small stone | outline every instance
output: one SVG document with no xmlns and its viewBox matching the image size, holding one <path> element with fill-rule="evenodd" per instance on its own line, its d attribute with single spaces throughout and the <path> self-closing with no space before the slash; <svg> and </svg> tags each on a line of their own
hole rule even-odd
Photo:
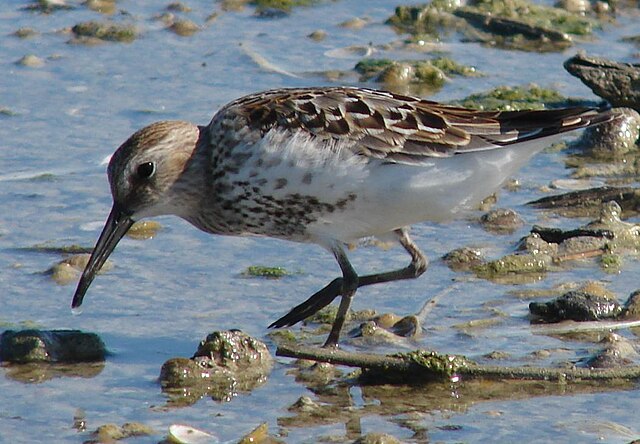
<svg viewBox="0 0 640 444">
<path fill-rule="evenodd" d="M 248 434 L 241 438 L 238 444 L 268 443 L 270 442 L 270 438 L 268 430 L 268 423 L 262 423 L 253 430 Z"/>
<path fill-rule="evenodd" d="M 307 37 L 315 41 L 320 41 L 324 40 L 327 36 L 326 32 L 322 30 L 316 30 L 309 34 Z"/>
<path fill-rule="evenodd" d="M 615 333 L 611 332 L 599 343 L 604 347 L 597 354 L 590 359 L 586 363 L 589 368 L 616 368 L 631 364 L 638 358 L 638 354 L 635 349 L 634 345 L 627 339 Z"/>
<path fill-rule="evenodd" d="M 66 285 L 76 281 L 88 263 L 91 254 L 76 254 L 68 257 L 57 263 L 50 269 L 47 272 L 56 283 L 60 285 Z M 112 269 L 113 263 L 108 259 L 99 271 L 101 273 Z"/>
<path fill-rule="evenodd" d="M 116 0 L 87 0 L 83 3 L 88 9 L 104 14 L 114 14 L 116 11 Z"/>
<path fill-rule="evenodd" d="M 18 65 L 33 68 L 38 68 L 43 67 L 45 63 L 43 59 L 33 54 L 29 54 L 24 56 L 19 60 L 15 63 Z"/>
<path fill-rule="evenodd" d="M 193 9 L 181 2 L 171 2 L 166 8 L 167 11 L 180 12 L 184 13 L 193 11 L 191 10 Z"/>
<path fill-rule="evenodd" d="M 142 220 L 134 223 L 130 228 L 126 234 L 129 237 L 134 239 L 141 240 L 152 239 L 157 233 L 161 229 L 161 225 L 157 222 L 152 220 Z"/>
<path fill-rule="evenodd" d="M 293 412 L 305 412 L 307 413 L 312 412 L 323 411 L 320 405 L 307 396 L 301 396 L 295 403 L 288 408 L 288 411 Z"/>
<path fill-rule="evenodd" d="M 390 434 L 375 432 L 371 432 L 355 440 L 353 444 L 399 444 L 402 442 Z"/>
<path fill-rule="evenodd" d="M 360 29 L 367 25 L 370 21 L 360 18 L 356 17 L 345 21 L 339 24 L 340 27 L 351 29 Z"/>
<path fill-rule="evenodd" d="M 19 38 L 30 38 L 40 34 L 38 32 L 31 28 L 25 27 L 23 27 L 14 32 L 13 35 Z"/>
<path fill-rule="evenodd" d="M 466 271 L 482 263 L 483 258 L 482 252 L 478 249 L 470 247 L 463 247 L 451 251 L 443 256 L 443 259 L 448 267 L 455 271 Z"/>
<path fill-rule="evenodd" d="M 611 8 L 608 2 L 604 1 L 596 1 L 593 6 L 593 9 L 596 14 L 606 14 L 610 12 L 611 12 Z"/>
<path fill-rule="evenodd" d="M 560 0 L 556 6 L 566 10 L 566 11 L 577 14 L 584 15 L 590 8 L 590 3 L 586 0 Z"/>
<path fill-rule="evenodd" d="M 132 25 L 109 22 L 88 21 L 90 22 L 85 22 L 79 23 L 72 27 L 72 32 L 79 38 L 92 38 L 104 41 L 108 41 L 129 43 L 133 41 L 138 37 L 138 33 L 135 27 Z"/>
<path fill-rule="evenodd" d="M 192 35 L 199 31 L 200 31 L 200 27 L 192 21 L 184 19 L 175 20 L 168 29 L 180 36 L 187 37 Z"/>
<path fill-rule="evenodd" d="M 508 234 L 512 233 L 523 225 L 524 221 L 522 219 L 514 210 L 499 208 L 490 211 L 482 216 L 480 220 L 483 227 L 488 231 L 499 234 Z"/>
<path fill-rule="evenodd" d="M 635 290 L 629 297 L 625 303 L 624 310 L 621 316 L 621 319 L 626 320 L 640 320 L 640 290 Z"/>
</svg>

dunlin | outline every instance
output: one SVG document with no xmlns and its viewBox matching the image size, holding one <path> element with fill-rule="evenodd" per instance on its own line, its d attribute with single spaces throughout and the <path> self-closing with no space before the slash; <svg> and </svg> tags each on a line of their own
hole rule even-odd
<svg viewBox="0 0 640 444">
<path fill-rule="evenodd" d="M 476 111 L 370 89 L 332 87 L 272 90 L 243 97 L 223 107 L 206 127 L 182 121 L 159 121 L 138 131 L 118 148 L 107 167 L 114 204 L 76 290 L 71 306 L 80 306 L 90 283 L 124 234 L 137 219 L 174 213 L 207 233 L 238 236 L 255 235 L 318 244 L 333 254 L 343 274 L 273 323 L 271 327 L 289 326 L 305 319 L 341 296 L 338 312 L 325 346 L 337 345 L 343 323 L 357 287 L 418 277 L 425 271 L 428 261 L 409 236 L 408 225 L 423 221 L 443 221 L 475 206 L 539 151 L 564 133 L 612 119 L 609 111 L 579 107 L 538 111 Z M 349 262 L 343 245 L 371 236 L 396 241 L 411 255 L 411 264 L 399 270 L 359 276 Z"/>
</svg>

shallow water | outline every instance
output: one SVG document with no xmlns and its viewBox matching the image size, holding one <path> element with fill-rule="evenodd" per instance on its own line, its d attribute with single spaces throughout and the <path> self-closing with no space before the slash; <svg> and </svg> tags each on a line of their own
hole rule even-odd
<svg viewBox="0 0 640 444">
<path fill-rule="evenodd" d="M 213 432 L 222 441 L 235 440 L 264 421 L 287 442 L 314 442 L 325 436 L 357 438 L 358 429 L 335 418 L 319 425 L 286 426 L 287 408 L 302 395 L 317 396 L 290 375 L 291 359 L 279 359 L 266 385 L 223 404 L 206 398 L 189 407 L 169 409 L 156 381 L 162 362 L 173 356 L 191 356 L 198 341 L 214 330 L 237 328 L 268 342 L 266 326 L 330 280 L 338 271 L 331 257 L 320 248 L 272 240 L 207 236 L 177 218 L 158 218 L 164 228 L 152 241 L 123 240 L 113 256 L 115 269 L 95 279 L 79 316 L 72 315 L 69 307 L 74 285 L 58 286 L 44 272 L 62 257 L 29 249 L 38 244 L 92 246 L 111 205 L 103 160 L 135 130 L 157 119 L 183 119 L 205 124 L 225 102 L 247 93 L 268 88 L 327 84 L 317 71 L 351 69 L 360 58 L 341 49 L 354 45 L 383 44 L 400 38 L 383 23 L 397 5 L 388 1 L 332 2 L 294 10 L 290 16 L 278 19 L 257 19 L 251 6 L 239 12 L 221 12 L 215 21 L 191 37 L 178 37 L 151 18 L 164 10 L 165 4 L 149 1 L 119 1 L 118 6 L 143 32 L 132 44 L 108 43 L 96 46 L 68 45 L 69 35 L 59 30 L 101 16 L 70 0 L 73 10 L 42 14 L 22 10 L 26 1 L 0 2 L 0 106 L 14 115 L 0 115 L 0 323 L 7 329 L 31 324 L 44 329 L 76 328 L 100 334 L 111 353 L 102 371 L 92 378 L 62 377 L 26 383 L 11 379 L 9 368 L 0 369 L 0 442 L 82 442 L 90 436 L 72 428 L 74 415 L 84 414 L 89 432 L 101 424 L 140 421 L 157 429 L 158 436 L 130 439 L 126 442 L 158 442 L 172 423 L 184 423 Z M 496 284 L 451 271 L 437 259 L 449 250 L 470 244 L 484 245 L 492 258 L 511 251 L 532 224 L 574 227 L 578 222 L 549 216 L 521 205 L 544 194 L 538 187 L 568 176 L 561 153 L 541 153 L 517 176 L 524 185 L 518 192 L 502 191 L 498 206 L 516 208 L 528 223 L 510 236 L 486 234 L 477 224 L 463 220 L 441 225 L 424 223 L 413 228 L 414 238 L 433 261 L 423 278 L 360 291 L 354 307 L 402 313 L 415 313 L 434 295 L 450 289 L 427 318 L 425 335 L 415 345 L 477 359 L 494 349 L 511 353 L 510 363 L 539 365 L 585 357 L 592 346 L 533 334 L 526 317 L 528 301 L 507 295 L 514 288 L 547 288 L 561 282 L 601 279 L 622 298 L 637 288 L 638 262 L 628 257 L 620 274 L 608 275 L 592 262 L 547 276 L 542 281 L 516 286 Z M 415 433 L 401 423 L 410 416 L 431 440 L 445 442 L 512 441 L 523 437 L 532 442 L 625 442 L 638 437 L 637 414 L 640 392 L 632 386 L 622 390 L 477 399 L 451 390 L 434 406 L 380 409 L 395 400 L 353 386 L 343 401 L 351 404 L 362 434 L 380 430 L 409 441 Z M 638 14 L 625 13 L 617 25 L 606 26 L 592 42 L 584 42 L 562 53 L 538 54 L 501 50 L 455 41 L 442 45 L 459 62 L 476 66 L 486 77 L 453 80 L 432 98 L 449 101 L 502 84 L 520 85 L 532 82 L 559 89 L 564 95 L 595 99 L 590 90 L 562 69 L 562 62 L 578 50 L 631 63 L 638 48 L 618 41 L 621 36 L 637 34 Z M 406 263 L 403 251 L 363 248 L 351 253 L 356 270 L 386 270 Z M 278 265 L 299 273 L 281 280 L 247 279 L 240 275 L 247 266 L 261 264 Z M 490 316 L 492 307 L 504 312 L 502 324 L 464 335 L 452 325 Z M 200 24 L 220 6 L 210 1 L 191 1 L 185 16 Z M 257 53 L 297 78 L 263 70 L 247 53 Z M 544 363 L 529 360 L 532 350 L 567 348 Z M 372 23 L 360 30 L 343 29 L 336 24 L 365 15 Z M 41 68 L 20 67 L 14 63 L 28 53 L 45 60 Z M 9 35 L 23 26 L 38 30 L 39 35 L 25 40 Z M 320 44 L 304 37 L 316 29 L 325 29 L 329 36 Z M 392 50 L 384 57 L 419 58 L 419 54 Z M 406 396 L 419 404 L 419 389 Z M 358 84 L 355 76 L 343 83 Z"/>
</svg>

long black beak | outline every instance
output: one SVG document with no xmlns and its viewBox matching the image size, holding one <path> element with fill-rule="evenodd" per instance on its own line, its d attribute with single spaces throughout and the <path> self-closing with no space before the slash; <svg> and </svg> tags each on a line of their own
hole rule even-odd
<svg viewBox="0 0 640 444">
<path fill-rule="evenodd" d="M 82 274 L 74 295 L 72 303 L 72 308 L 77 308 L 82 304 L 85 294 L 96 275 L 118 243 L 134 222 L 128 215 L 124 213 L 114 205 L 108 217 L 102 232 L 95 246 L 88 263 Z"/>
</svg>

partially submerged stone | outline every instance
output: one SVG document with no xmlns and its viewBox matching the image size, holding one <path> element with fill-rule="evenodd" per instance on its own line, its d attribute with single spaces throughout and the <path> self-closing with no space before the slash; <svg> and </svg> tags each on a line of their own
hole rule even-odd
<svg viewBox="0 0 640 444">
<path fill-rule="evenodd" d="M 551 301 L 545 303 L 531 302 L 529 308 L 532 315 L 546 322 L 557 322 L 565 320 L 584 321 L 595 321 L 604 319 L 615 318 L 622 312 L 622 308 L 617 300 L 613 297 L 602 294 L 596 294 L 583 291 L 571 291 Z"/>
<path fill-rule="evenodd" d="M 399 444 L 402 442 L 396 438 L 392 435 L 386 433 L 376 432 L 370 432 L 363 436 L 362 436 L 355 440 L 353 444 Z"/>
<path fill-rule="evenodd" d="M 600 345 L 602 345 L 602 349 L 597 352 L 594 356 L 587 360 L 586 365 L 590 368 L 615 368 L 630 365 L 637 361 L 639 356 L 634 346 L 629 340 L 618 334 L 611 332 L 605 338 L 600 341 Z"/>
<path fill-rule="evenodd" d="M 71 10 L 75 8 L 67 4 L 65 0 L 38 0 L 22 8 L 26 10 L 39 12 L 45 14 L 49 14 L 61 10 Z"/>
<path fill-rule="evenodd" d="M 415 36 L 435 40 L 442 40 L 442 34 L 453 31 L 461 32 L 467 40 L 478 41 L 494 46 L 531 51 L 559 51 L 571 46 L 573 35 L 583 36 L 591 33 L 594 27 L 598 26 L 598 21 L 587 17 L 580 13 L 573 13 L 561 8 L 536 4 L 525 0 L 472 0 L 463 5 L 461 1 L 435 0 L 425 5 L 397 7 L 394 14 L 386 22 L 401 32 L 408 32 Z"/>
<path fill-rule="evenodd" d="M 129 229 L 126 234 L 126 236 L 135 239 L 142 240 L 151 239 L 157 235 L 158 231 L 160 231 L 162 227 L 161 227 L 160 223 L 152 220 L 142 220 L 134 223 Z"/>
<path fill-rule="evenodd" d="M 307 35 L 308 38 L 317 42 L 324 41 L 322 40 L 326 39 L 327 35 L 326 31 L 322 30 L 316 30 Z"/>
<path fill-rule="evenodd" d="M 422 333 L 422 326 L 419 320 L 416 316 L 412 315 L 402 317 L 389 313 L 373 317 L 374 318 L 363 323 L 356 329 L 356 336 L 360 336 L 370 338 L 376 338 L 393 343 L 397 342 L 398 338 L 416 338 Z"/>
<path fill-rule="evenodd" d="M 620 317 L 623 320 L 640 320 L 640 290 L 633 291 L 625 303 L 624 309 Z"/>
<path fill-rule="evenodd" d="M 193 35 L 201 29 L 197 24 L 190 20 L 184 19 L 176 19 L 168 28 L 169 30 L 180 36 L 187 37 Z"/>
<path fill-rule="evenodd" d="M 121 440 L 132 437 L 141 436 L 147 436 L 156 434 L 154 429 L 144 424 L 136 422 L 129 422 L 119 426 L 113 423 L 110 423 L 99 426 L 92 434 L 96 441 L 102 443 L 107 443 Z"/>
<path fill-rule="evenodd" d="M 607 230 L 613 234 L 613 238 L 608 244 L 609 250 L 615 250 L 619 248 L 635 249 L 640 248 L 640 225 L 627 222 L 621 220 L 621 207 L 614 201 L 610 201 L 602 205 L 600 217 L 596 220 L 585 225 L 585 229 L 598 230 Z"/>
<path fill-rule="evenodd" d="M 620 264 L 621 258 L 614 256 L 629 250 L 634 251 L 640 247 L 640 225 L 625 222 L 620 219 L 620 208 L 613 200 L 602 205 L 599 218 L 577 229 L 567 230 L 534 226 L 530 234 L 523 239 L 520 245 L 521 253 L 504 256 L 503 258 L 473 266 L 472 269 L 480 278 L 493 279 L 509 275 L 524 275 L 528 273 L 543 273 L 564 262 L 588 258 L 601 257 L 601 263 L 603 267 L 616 271 Z"/>
<path fill-rule="evenodd" d="M 387 20 L 387 24 L 394 26 L 398 31 L 404 32 L 408 32 L 415 35 L 427 35 L 433 38 L 438 37 L 443 30 L 451 29 L 455 29 L 458 19 L 451 14 L 460 4 L 460 2 L 445 0 L 435 0 L 425 5 L 409 6 L 400 6 L 396 7 L 394 14 Z"/>
<path fill-rule="evenodd" d="M 479 278 L 494 279 L 501 276 L 516 274 L 540 274 L 548 271 L 552 263 L 552 257 L 547 254 L 539 253 L 537 254 L 513 254 L 507 255 L 499 259 L 487 262 L 474 267 L 473 270 Z"/>
<path fill-rule="evenodd" d="M 187 13 L 192 11 L 192 8 L 181 2 L 177 1 L 171 3 L 164 8 L 168 11 Z"/>
<path fill-rule="evenodd" d="M 175 392 L 180 397 L 184 390 L 189 390 L 192 394 L 192 401 L 196 400 L 203 396 L 210 396 L 217 400 L 229 400 L 239 392 L 247 392 L 264 383 L 272 365 L 273 360 L 265 344 L 237 330 L 213 332 L 202 341 L 192 359 L 180 358 L 173 358 L 164 363 L 161 370 L 160 379 L 163 390 L 169 393 Z"/>
<path fill-rule="evenodd" d="M 90 21 L 79 23 L 72 27 L 72 31 L 77 38 L 91 38 L 103 41 L 130 43 L 138 37 L 138 32 L 135 26 L 129 24 L 125 24 L 110 22 Z"/>
<path fill-rule="evenodd" d="M 467 271 L 482 263 L 484 259 L 482 253 L 479 249 L 470 247 L 463 247 L 451 251 L 443 256 L 443 259 L 449 268 L 455 271 Z"/>
<path fill-rule="evenodd" d="M 238 444 L 252 444 L 256 443 L 265 444 L 280 444 L 284 441 L 275 438 L 269 434 L 268 425 L 267 423 L 262 423 L 250 432 L 241 438 L 238 442 Z"/>
<path fill-rule="evenodd" d="M 83 3 L 88 9 L 104 14 L 114 14 L 116 11 L 116 0 L 87 0 Z"/>
<path fill-rule="evenodd" d="M 346 21 L 340 23 L 338 26 L 349 29 L 360 29 L 362 28 L 371 22 L 369 19 L 365 19 L 358 17 L 354 17 L 354 18 L 346 20 Z"/>
<path fill-rule="evenodd" d="M 511 209 L 499 208 L 490 211 L 481 216 L 480 221 L 481 225 L 488 231 L 499 234 L 510 234 L 523 226 L 524 222 L 517 212 Z"/>
<path fill-rule="evenodd" d="M 605 186 L 575 191 L 541 198 L 527 203 L 535 207 L 552 210 L 564 217 L 596 217 L 600 215 L 603 203 L 611 201 L 616 201 L 620 206 L 625 217 L 640 214 L 640 190 L 632 187 L 617 187 Z"/>
<path fill-rule="evenodd" d="M 460 75 L 465 76 L 473 76 L 478 75 L 475 68 L 458 64 L 450 58 L 440 57 L 430 60 L 417 60 L 395 61 L 387 59 L 377 59 L 367 58 L 357 63 L 354 70 L 361 75 L 361 81 L 373 81 L 383 84 L 385 88 L 397 92 L 419 94 L 438 90 L 443 86 L 450 76 Z"/>
<path fill-rule="evenodd" d="M 83 254 L 75 254 L 65 258 L 50 268 L 47 272 L 56 283 L 60 285 L 66 285 L 76 281 L 81 273 L 85 268 L 88 263 L 90 256 L 87 252 Z M 111 270 L 114 264 L 111 261 L 107 260 L 98 272 L 100 273 Z"/>
<path fill-rule="evenodd" d="M 106 348 L 99 336 L 93 333 L 87 333 L 76 330 L 43 330 L 31 329 L 22 331 L 6 330 L 0 336 L 0 361 L 19 363 L 43 362 L 56 363 L 97 362 L 105 360 Z"/>
<path fill-rule="evenodd" d="M 296 381 L 304 384 L 308 387 L 322 387 L 332 383 L 344 376 L 344 372 L 337 366 L 326 362 L 318 362 L 311 360 L 297 360 L 296 362 L 297 372 L 294 372 Z"/>
<path fill-rule="evenodd" d="M 319 0 L 250 0 L 249 3 L 255 5 L 258 12 L 268 10 L 278 10 L 286 12 L 290 12 L 294 7 L 303 6 L 309 6 L 317 2 Z"/>
<path fill-rule="evenodd" d="M 545 51 L 560 51 L 572 45 L 572 35 L 583 36 L 590 34 L 598 22 L 580 14 L 572 13 L 560 8 L 532 3 L 526 0 L 476 0 L 471 2 L 466 6 L 456 9 L 454 13 L 482 31 L 490 33 L 489 36 L 478 35 L 478 39 L 490 44 L 508 48 L 540 52 Z"/>
<path fill-rule="evenodd" d="M 13 35 L 19 38 L 20 38 L 24 39 L 33 37 L 39 35 L 39 32 L 33 29 L 34 28 L 25 27 L 21 27 L 12 34 Z"/>
<path fill-rule="evenodd" d="M 14 63 L 17 65 L 32 68 L 38 68 L 43 67 L 45 63 L 43 59 L 33 54 L 27 54 Z"/>
</svg>

